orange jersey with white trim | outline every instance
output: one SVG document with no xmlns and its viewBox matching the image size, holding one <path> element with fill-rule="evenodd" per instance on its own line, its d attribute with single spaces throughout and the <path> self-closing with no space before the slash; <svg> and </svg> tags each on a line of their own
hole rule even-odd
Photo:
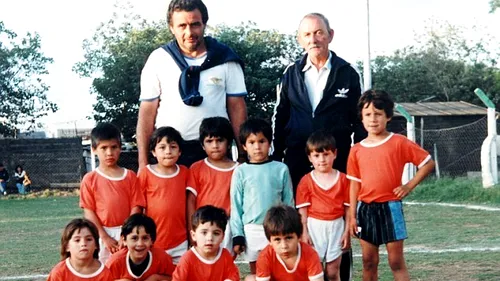
<svg viewBox="0 0 500 281">
<path fill-rule="evenodd" d="M 321 186 L 316 179 L 313 172 L 313 171 L 303 176 L 297 187 L 296 204 L 296 208 L 300 208 L 307 207 L 307 212 L 308 216 L 317 219 L 330 221 L 344 216 L 345 212 L 345 206 L 349 204 L 349 190 L 350 188 L 349 181 L 344 173 L 337 171 L 334 181 L 332 182 L 330 186 Z"/>
<path fill-rule="evenodd" d="M 391 133 L 387 138 L 375 144 L 365 144 L 364 141 L 356 144 L 351 148 L 348 160 L 347 169 L 347 177 L 352 180 L 360 182 L 361 186 L 358 196 L 358 200 L 368 203 L 375 202 L 384 202 L 396 200 L 400 200 L 393 192 L 394 189 L 402 185 L 402 174 L 406 163 L 412 163 L 420 168 L 432 158 L 427 151 L 423 149 L 417 144 L 409 140 L 405 136 Z"/>
<path fill-rule="evenodd" d="M 208 162 L 207 158 L 206 158 L 193 164 L 190 168 L 190 174 L 193 192 L 196 196 L 196 208 L 206 205 L 212 205 L 216 207 L 223 208 L 228 216 L 230 215 L 230 190 L 231 178 L 234 170 L 238 165 L 236 162 L 231 168 L 223 169 L 216 167 Z"/>
<path fill-rule="evenodd" d="M 51 271 L 48 277 L 47 281 L 110 281 L 114 280 L 109 269 L 102 264 L 100 268 L 95 272 L 91 274 L 82 274 L 77 272 L 71 265 L 68 258 L 56 264 Z"/>
<path fill-rule="evenodd" d="M 214 260 L 207 260 L 201 257 L 196 251 L 194 247 L 193 247 L 182 256 L 179 263 L 176 268 L 173 275 L 173 281 L 192 281 L 196 280 L 225 281 L 240 281 L 239 271 L 233 260 L 233 258 L 227 249 L 220 247 L 218 254 Z"/>
<path fill-rule="evenodd" d="M 88 173 L 82 179 L 80 191 L 80 207 L 94 211 L 99 219 L 100 223 L 104 226 L 109 227 L 121 226 L 126 219 L 130 216 L 132 208 L 138 206 L 145 207 L 145 202 L 137 184 L 137 176 L 132 170 L 124 169 L 123 177 L 115 178 L 110 177 L 104 174 L 97 168 L 96 170 Z"/>
<path fill-rule="evenodd" d="M 291 269 L 286 268 L 285 264 L 282 260 L 276 253 L 271 245 L 266 246 L 259 255 L 256 266 L 256 277 L 257 281 L 266 281 L 270 280 L 275 281 L 287 281 L 292 280 L 296 281 L 323 280 L 323 269 L 317 253 L 311 246 L 303 242 L 299 242 L 298 254 L 295 266 Z"/>
<path fill-rule="evenodd" d="M 161 175 L 155 171 L 149 164 L 145 169 L 142 170 L 138 177 L 139 184 L 146 200 L 146 215 L 150 217 L 155 221 L 157 228 L 157 236 L 154 246 L 166 250 L 174 248 L 184 242 L 187 238 L 186 203 L 186 192 L 188 185 L 189 171 L 185 166 L 177 165 L 177 171 L 171 175 Z"/>
<path fill-rule="evenodd" d="M 149 262 L 144 272 L 139 276 L 134 275 L 130 267 L 129 253 L 128 249 L 125 248 L 114 254 L 113 254 L 107 262 L 106 265 L 110 270 L 114 279 L 124 279 L 141 281 L 145 280 L 154 274 L 172 276 L 175 267 L 173 264 L 172 259 L 163 249 L 155 248 L 151 248 L 149 252 Z"/>
</svg>

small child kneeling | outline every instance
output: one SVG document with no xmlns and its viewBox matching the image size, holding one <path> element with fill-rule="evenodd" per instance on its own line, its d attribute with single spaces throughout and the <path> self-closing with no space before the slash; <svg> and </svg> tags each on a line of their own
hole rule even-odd
<svg viewBox="0 0 500 281">
<path fill-rule="evenodd" d="M 171 258 L 163 249 L 157 248 L 153 248 L 153 245 L 156 240 L 156 224 L 151 218 L 140 212 L 129 217 L 124 223 L 121 230 L 121 239 L 126 247 L 111 256 L 106 265 L 110 269 L 115 280 L 121 279 L 142 281 L 165 280 L 170 280 L 175 269 Z"/>
<path fill-rule="evenodd" d="M 240 281 L 239 271 L 233 260 L 232 256 L 227 249 L 221 247 L 224 237 L 224 233 L 227 223 L 227 215 L 224 210 L 210 205 L 206 205 L 198 209 L 192 216 L 190 233 L 195 245 L 181 257 L 173 276 L 173 281 L 211 280 L 209 281 Z"/>
<path fill-rule="evenodd" d="M 264 228 L 266 237 L 269 241 L 269 245 L 261 251 L 257 260 L 256 268 L 257 274 L 247 276 L 246 281 L 254 280 L 261 281 L 271 280 L 276 281 L 301 280 L 322 281 L 324 276 L 323 269 L 317 253 L 309 244 L 299 241 L 304 229 L 299 214 L 293 207 L 281 205 L 270 208 L 264 219 Z"/>
<path fill-rule="evenodd" d="M 99 251 L 99 239 L 97 227 L 90 221 L 86 219 L 73 219 L 64 229 L 61 239 L 61 260 L 51 271 L 48 277 L 47 281 L 75 281 L 85 279 L 100 281 L 109 281 L 113 280 L 111 273 L 98 259 Z"/>
</svg>

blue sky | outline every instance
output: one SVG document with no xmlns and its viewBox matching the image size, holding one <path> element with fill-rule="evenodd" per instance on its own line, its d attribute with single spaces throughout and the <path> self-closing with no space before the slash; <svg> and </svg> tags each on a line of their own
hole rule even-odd
<svg viewBox="0 0 500 281">
<path fill-rule="evenodd" d="M 49 98 L 60 106 L 60 110 L 44 119 L 47 129 L 83 127 L 91 127 L 94 123 L 85 120 L 86 116 L 91 115 L 94 97 L 89 94 L 90 80 L 81 78 L 71 71 L 72 66 L 83 59 L 82 41 L 92 36 L 99 23 L 110 19 L 114 10 L 115 0 L 66 1 L 62 0 L 0 0 L 0 19 L 10 29 L 22 36 L 27 32 L 38 32 L 42 39 L 42 49 L 47 56 L 54 58 L 54 63 L 49 67 L 50 75 L 45 78 L 46 83 L 50 85 Z M 366 0 L 318 0 L 296 1 L 274 0 L 205 0 L 209 13 L 209 25 L 223 23 L 234 25 L 251 20 L 263 29 L 276 29 L 288 33 L 294 33 L 302 16 L 309 12 L 321 12 L 327 16 L 335 33 L 331 48 L 339 55 L 352 62 L 363 59 L 366 52 Z M 494 34 L 500 26 L 500 10 L 493 14 L 489 14 L 488 0 L 464 1 L 438 0 L 370 0 L 371 42 L 372 57 L 382 54 L 389 54 L 395 50 L 414 43 L 415 33 L 421 33 L 431 20 L 447 21 L 452 24 L 468 27 L 479 24 L 485 33 Z M 153 20 L 164 19 L 169 0 L 130 0 L 135 12 L 145 18 Z M 482 36 L 472 32 L 469 36 Z"/>
</svg>

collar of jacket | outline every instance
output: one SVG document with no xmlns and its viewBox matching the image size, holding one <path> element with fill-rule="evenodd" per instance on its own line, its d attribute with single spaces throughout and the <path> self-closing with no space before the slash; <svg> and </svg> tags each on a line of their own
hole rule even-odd
<svg viewBox="0 0 500 281">
<path fill-rule="evenodd" d="M 349 63 L 344 60 L 336 55 L 334 51 L 330 51 L 331 55 L 331 72 L 335 72 L 337 69 L 345 65 L 349 65 Z M 308 56 L 307 52 L 301 59 L 297 61 L 297 68 L 300 72 L 304 68 L 307 63 Z"/>
</svg>

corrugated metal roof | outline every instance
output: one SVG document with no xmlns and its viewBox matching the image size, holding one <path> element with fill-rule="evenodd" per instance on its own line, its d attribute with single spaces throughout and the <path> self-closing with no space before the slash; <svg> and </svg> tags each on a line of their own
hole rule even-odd
<svg viewBox="0 0 500 281">
<path fill-rule="evenodd" d="M 462 101 L 457 102 L 429 102 L 407 103 L 398 103 L 402 106 L 407 110 L 410 115 L 415 116 L 445 116 L 468 115 L 487 115 L 487 108 L 479 106 Z M 395 111 L 395 115 L 402 116 L 396 110 Z"/>
</svg>

